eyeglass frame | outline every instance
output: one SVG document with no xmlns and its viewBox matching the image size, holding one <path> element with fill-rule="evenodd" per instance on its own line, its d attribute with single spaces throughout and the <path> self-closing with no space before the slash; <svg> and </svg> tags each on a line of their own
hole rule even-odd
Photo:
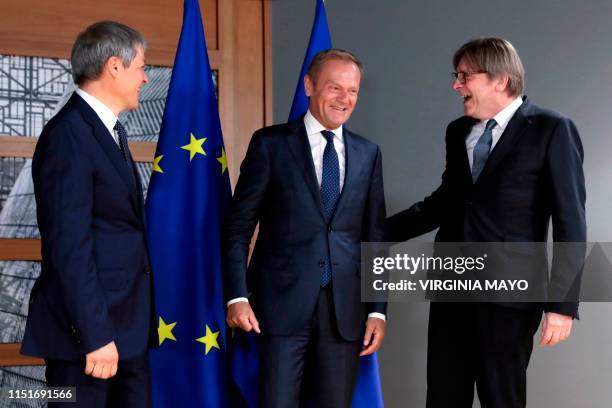
<svg viewBox="0 0 612 408">
<path fill-rule="evenodd" d="M 451 73 L 451 76 L 453 83 L 456 79 L 459 83 L 463 84 L 466 84 L 468 80 L 471 76 L 476 74 L 487 73 L 487 71 L 481 70 L 479 71 L 456 71 Z"/>
</svg>

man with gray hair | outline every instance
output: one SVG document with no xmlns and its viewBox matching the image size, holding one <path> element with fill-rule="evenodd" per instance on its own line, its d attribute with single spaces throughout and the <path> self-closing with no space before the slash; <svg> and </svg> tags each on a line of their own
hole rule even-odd
<svg viewBox="0 0 612 408">
<path fill-rule="evenodd" d="M 586 241 L 585 194 L 582 144 L 576 127 L 570 119 L 558 113 L 537 107 L 524 96 L 524 69 L 517 52 L 508 41 L 498 38 L 482 38 L 465 43 L 454 55 L 453 89 L 458 93 L 463 103 L 464 116 L 448 124 L 446 136 L 446 165 L 441 184 L 430 196 L 388 219 L 389 240 L 402 241 L 438 229 L 435 242 L 547 242 L 549 221 L 552 220 L 554 242 L 582 242 Z M 533 345 L 533 338 L 544 312 L 540 345 L 553 345 L 567 339 L 578 312 L 578 304 L 570 302 L 528 303 L 451 303 L 431 302 L 428 339 L 427 408 L 472 408 L 475 383 L 482 408 L 524 407 L 526 403 L 526 372 Z M 553 268 L 553 281 L 557 271 Z"/>
<path fill-rule="evenodd" d="M 147 351 L 148 344 L 155 341 L 151 271 L 146 246 L 142 186 L 127 144 L 127 133 L 118 119 L 119 112 L 138 108 L 139 89 L 149 81 L 145 72 L 145 40 L 136 30 L 116 22 L 104 21 L 93 24 L 77 36 L 71 55 L 74 81 L 79 87 L 64 107 L 45 126 L 38 141 L 32 163 L 32 172 L 37 209 L 37 219 L 42 241 L 42 271 L 32 290 L 22 353 L 45 358 L 47 386 L 56 387 L 76 387 L 76 401 L 70 407 L 150 407 L 150 390 Z"/>
<path fill-rule="evenodd" d="M 360 355 L 368 355 L 379 349 L 385 333 L 386 303 L 361 303 L 360 243 L 383 241 L 385 212 L 381 153 L 377 145 L 348 130 L 345 125 L 357 103 L 362 70 L 360 61 L 350 52 L 331 48 L 314 56 L 304 80 L 305 91 L 309 99 L 308 112 L 298 120 L 257 130 L 252 137 L 235 190 L 225 230 L 225 279 L 228 310 L 227 321 L 230 326 L 260 334 L 261 374 L 261 406 L 268 408 L 300 407 L 300 396 L 311 398 L 317 408 L 351 407 Z M 259 233 L 251 261 L 247 269 L 250 240 L 259 221 Z"/>
</svg>

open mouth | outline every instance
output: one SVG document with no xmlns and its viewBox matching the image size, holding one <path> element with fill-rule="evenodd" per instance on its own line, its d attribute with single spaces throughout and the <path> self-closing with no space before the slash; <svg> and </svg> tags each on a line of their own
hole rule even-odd
<svg viewBox="0 0 612 408">
<path fill-rule="evenodd" d="M 463 102 L 466 103 L 470 100 L 471 100 L 472 97 L 468 95 L 463 95 L 462 98 L 463 98 Z"/>
<path fill-rule="evenodd" d="M 332 109 L 343 112 L 347 110 L 347 108 L 346 107 L 332 106 L 331 107 Z"/>
</svg>

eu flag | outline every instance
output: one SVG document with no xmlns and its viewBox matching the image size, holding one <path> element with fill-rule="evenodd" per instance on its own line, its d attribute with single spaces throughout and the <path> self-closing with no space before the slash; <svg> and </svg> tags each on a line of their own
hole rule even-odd
<svg viewBox="0 0 612 408">
<path fill-rule="evenodd" d="M 186 407 L 190 406 L 217 407 L 227 406 L 227 365 L 225 317 L 221 268 L 221 223 L 231 195 L 226 156 L 223 143 L 215 89 L 213 85 L 198 0 L 185 0 L 182 27 L 160 131 L 146 205 L 148 225 L 147 235 L 154 275 L 156 314 L 158 324 L 159 348 L 150 352 L 154 407 Z"/>
<path fill-rule="evenodd" d="M 308 108 L 308 99 L 305 93 L 303 79 L 307 72 L 308 67 L 314 56 L 319 52 L 331 48 L 331 41 L 325 8 L 323 0 L 317 0 L 315 15 L 310 38 L 298 80 L 289 116 L 289 121 L 293 121 L 305 114 Z"/>
</svg>

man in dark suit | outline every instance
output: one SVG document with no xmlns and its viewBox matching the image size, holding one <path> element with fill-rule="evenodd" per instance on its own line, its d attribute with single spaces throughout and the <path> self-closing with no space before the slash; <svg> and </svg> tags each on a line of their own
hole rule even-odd
<svg viewBox="0 0 612 408">
<path fill-rule="evenodd" d="M 122 111 L 137 108 L 140 87 L 149 82 L 144 69 L 145 40 L 138 32 L 121 24 L 107 21 L 93 24 L 78 36 L 72 50 L 71 60 L 74 80 L 79 87 L 67 103 L 43 129 L 35 150 L 32 167 L 38 221 L 42 242 L 42 271 L 31 292 L 29 312 L 22 350 L 24 354 L 46 358 L 46 384 L 57 387 L 76 387 L 76 403 L 68 403 L 72 407 L 149 407 L 150 391 L 146 353 L 148 342 L 153 339 L 151 322 L 152 310 L 151 274 L 146 246 L 142 190 L 139 177 L 127 145 L 126 132 L 116 116 Z"/>
<path fill-rule="evenodd" d="M 469 41 L 455 53 L 453 60 L 455 70 L 453 87 L 462 99 L 465 115 L 449 124 L 446 135 L 446 165 L 441 184 L 430 196 L 388 219 L 390 241 L 402 241 L 438 228 L 436 242 L 547 242 L 549 222 L 552 218 L 554 242 L 584 242 L 586 238 L 583 150 L 576 127 L 570 119 L 554 112 L 537 107 L 523 96 L 524 73 L 521 61 L 514 47 L 504 39 L 486 38 Z M 577 303 L 560 302 L 540 303 L 444 303 L 432 302 L 429 315 L 428 380 L 427 407 L 472 407 L 475 382 L 482 407 L 524 407 L 526 403 L 526 370 L 532 350 L 534 336 L 544 311 L 540 345 L 553 345 L 568 338 L 572 327 L 572 319 L 577 317 Z"/>
<path fill-rule="evenodd" d="M 303 118 L 294 122 L 264 128 L 254 133 L 242 166 L 226 228 L 226 277 L 228 308 L 227 321 L 230 326 L 261 333 L 262 407 L 294 407 L 299 405 L 305 365 L 312 367 L 314 386 L 313 396 L 317 407 L 350 407 L 360 356 L 372 353 L 379 348 L 384 335 L 386 303 L 361 303 L 360 242 L 383 240 L 385 211 L 381 156 L 379 147 L 343 127 L 355 107 L 361 78 L 361 64 L 356 57 L 346 51 L 331 49 L 315 56 L 304 79 L 306 93 L 309 98 L 309 110 Z M 248 244 L 259 221 L 259 233 L 247 274 Z"/>
</svg>

